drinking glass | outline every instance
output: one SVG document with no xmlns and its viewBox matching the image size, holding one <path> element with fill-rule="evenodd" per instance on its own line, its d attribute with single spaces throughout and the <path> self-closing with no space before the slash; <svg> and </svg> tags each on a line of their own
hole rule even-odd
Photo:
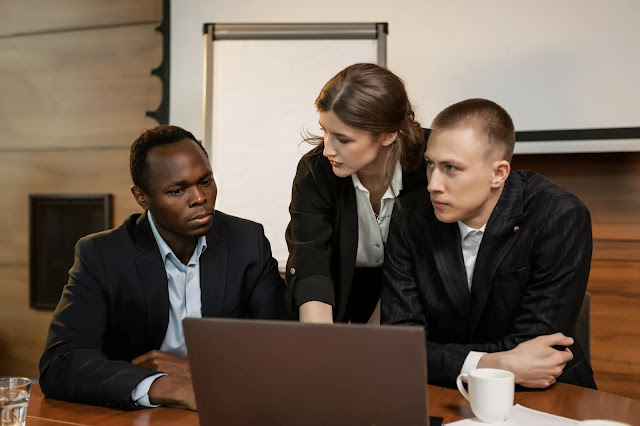
<svg viewBox="0 0 640 426">
<path fill-rule="evenodd" d="M 30 393 L 31 380 L 27 378 L 15 377 L 0 377 L 0 426 L 24 426 L 25 424 L 27 407 Z"/>
</svg>

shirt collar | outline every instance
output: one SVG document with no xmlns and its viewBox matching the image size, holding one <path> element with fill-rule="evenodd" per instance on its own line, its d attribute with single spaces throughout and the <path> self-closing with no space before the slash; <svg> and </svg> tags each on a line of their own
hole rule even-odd
<svg viewBox="0 0 640 426">
<path fill-rule="evenodd" d="M 468 226 L 462 221 L 458 221 L 457 223 L 459 227 L 461 237 L 461 241 L 465 239 L 467 235 L 474 231 L 482 233 L 484 233 L 484 232 L 486 228 L 486 224 L 485 224 L 480 228 L 476 229 Z"/>
<path fill-rule="evenodd" d="M 382 199 L 394 198 L 398 196 L 403 187 L 402 174 L 402 169 L 399 161 L 395 166 L 393 175 L 389 186 L 383 195 Z M 352 173 L 351 177 L 353 182 L 354 187 L 363 191 L 369 193 L 369 191 L 361 182 L 359 178 L 356 173 Z"/>
<path fill-rule="evenodd" d="M 170 254 L 173 258 L 178 259 L 166 242 L 159 233 L 157 229 L 153 219 L 150 211 L 147 211 L 147 213 L 152 232 L 161 254 L 163 261 L 165 261 Z M 206 236 L 202 235 L 204 236 L 199 237 L 194 252 L 189 260 L 189 264 L 193 264 L 197 262 L 204 251 L 207 247 Z"/>
</svg>

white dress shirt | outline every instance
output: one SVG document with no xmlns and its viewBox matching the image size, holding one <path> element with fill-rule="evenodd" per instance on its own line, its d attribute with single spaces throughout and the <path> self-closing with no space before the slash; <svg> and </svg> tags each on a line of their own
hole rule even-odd
<svg viewBox="0 0 640 426">
<path fill-rule="evenodd" d="M 207 248 L 206 237 L 201 236 L 187 265 L 183 264 L 176 256 L 168 245 L 158 232 L 150 212 L 147 212 L 151 228 L 165 266 L 167 276 L 170 307 L 169 312 L 169 320 L 165 337 L 160 347 L 160 351 L 184 358 L 187 354 L 181 320 L 187 317 L 201 318 L 201 298 L 199 258 Z M 142 380 L 132 392 L 132 400 L 142 407 L 157 407 L 149 402 L 148 392 L 154 380 L 164 375 L 162 372 Z"/>
<path fill-rule="evenodd" d="M 396 197 L 398 196 L 403 187 L 402 178 L 402 169 L 399 162 L 395 166 L 394 172 L 389 186 L 381 198 L 381 205 L 379 215 L 375 214 L 372 207 L 369 190 L 362 184 L 356 172 L 351 175 L 355 190 L 358 221 L 358 236 L 356 262 L 355 267 L 381 267 L 384 261 L 384 246 L 387 240 L 390 222 Z M 380 324 L 380 303 L 379 300 L 367 324 Z"/>
<path fill-rule="evenodd" d="M 462 251 L 464 260 L 468 284 L 469 290 L 471 289 L 472 279 L 478 252 L 486 226 L 486 224 L 479 229 L 475 229 L 466 225 L 461 221 L 457 221 L 460 230 Z"/>
<path fill-rule="evenodd" d="M 381 199 L 380 213 L 376 215 L 373 210 L 370 198 L 370 192 L 361 182 L 355 172 L 351 176 L 355 190 L 358 221 L 358 237 L 356 261 L 356 267 L 381 267 L 384 260 L 384 244 L 386 244 L 390 222 L 395 200 L 402 189 L 402 169 L 399 162 L 395 166 L 394 172 L 389 186 Z"/>
<path fill-rule="evenodd" d="M 478 229 L 473 228 L 468 226 L 461 221 L 457 221 L 461 238 L 461 244 L 469 290 L 471 290 L 472 281 L 478 252 L 486 228 L 486 224 Z M 470 351 L 462 367 L 460 374 L 468 374 L 471 370 L 476 369 L 480 359 L 487 352 L 480 352 Z"/>
</svg>

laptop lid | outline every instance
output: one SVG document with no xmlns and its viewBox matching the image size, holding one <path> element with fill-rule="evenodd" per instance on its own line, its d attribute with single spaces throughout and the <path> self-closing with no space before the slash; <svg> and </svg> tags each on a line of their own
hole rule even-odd
<svg viewBox="0 0 640 426">
<path fill-rule="evenodd" d="M 186 318 L 183 323 L 199 417 L 202 425 L 377 425 L 426 425 L 427 421 L 425 332 L 422 327 L 308 324 L 293 322 L 202 318 L 198 319 Z"/>
</svg>

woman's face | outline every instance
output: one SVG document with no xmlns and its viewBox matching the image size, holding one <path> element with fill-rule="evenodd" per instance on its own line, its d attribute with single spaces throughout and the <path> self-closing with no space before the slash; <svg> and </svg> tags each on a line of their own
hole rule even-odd
<svg viewBox="0 0 640 426">
<path fill-rule="evenodd" d="M 383 166 L 388 150 L 384 148 L 390 146 L 397 136 L 397 132 L 380 134 L 376 137 L 371 132 L 348 125 L 342 122 L 333 111 L 324 112 L 319 111 L 319 121 L 324 133 L 324 146 L 323 155 L 329 159 L 334 173 L 339 177 L 347 177 L 354 173 L 363 172 L 371 174 L 383 174 Z"/>
</svg>

